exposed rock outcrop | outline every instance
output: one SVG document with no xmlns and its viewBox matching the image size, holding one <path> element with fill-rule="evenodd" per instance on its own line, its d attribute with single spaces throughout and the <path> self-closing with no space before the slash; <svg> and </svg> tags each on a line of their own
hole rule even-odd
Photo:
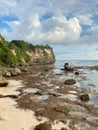
<svg viewBox="0 0 98 130">
<path fill-rule="evenodd" d="M 73 71 L 75 69 L 71 66 L 69 66 L 69 63 L 65 63 L 64 66 L 64 70 L 67 71 Z"/>
<path fill-rule="evenodd" d="M 70 79 L 66 80 L 64 84 L 68 85 L 72 85 L 76 83 L 77 82 L 73 79 Z"/>
<path fill-rule="evenodd" d="M 0 87 L 6 87 L 8 84 L 9 83 L 7 79 L 4 78 L 4 77 L 0 75 Z"/>
<path fill-rule="evenodd" d="M 50 63 L 48 64 L 53 63 L 55 62 L 55 58 L 53 53 L 52 48 L 48 47 L 50 48 L 44 47 L 42 48 L 38 47 L 40 48 L 35 48 L 35 51 L 28 52 L 27 50 L 27 54 L 31 57 L 31 63 L 39 63 L 44 64 L 42 63 L 46 64 Z"/>
</svg>

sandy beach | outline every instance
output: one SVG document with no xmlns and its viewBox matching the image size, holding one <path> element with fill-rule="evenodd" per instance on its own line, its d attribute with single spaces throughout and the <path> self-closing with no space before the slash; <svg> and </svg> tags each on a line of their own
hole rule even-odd
<svg viewBox="0 0 98 130">
<path fill-rule="evenodd" d="M 14 99 L 8 98 L 0 98 L 0 129 L 3 130 L 33 130 L 36 125 L 43 122 L 47 121 L 47 119 L 43 118 L 42 117 L 42 121 L 38 121 L 34 115 L 34 112 L 29 110 L 25 110 L 17 108 L 17 104 Z M 8 86 L 5 88 L 0 88 L 0 94 L 2 93 L 3 95 L 7 95 L 11 94 L 18 95 L 19 93 L 20 92 L 16 91 L 18 88 L 23 87 L 23 85 L 21 81 L 12 80 L 8 81 L 10 82 Z"/>
</svg>

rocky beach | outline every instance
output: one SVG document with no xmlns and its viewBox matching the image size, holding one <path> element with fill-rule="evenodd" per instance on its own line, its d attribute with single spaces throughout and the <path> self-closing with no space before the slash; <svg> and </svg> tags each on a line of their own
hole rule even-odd
<svg viewBox="0 0 98 130">
<path fill-rule="evenodd" d="M 98 130 L 98 34 L 98 0 L 31 0 L 1 0 L 0 3 L 0 130 Z"/>
<path fill-rule="evenodd" d="M 88 80 L 87 81 L 88 75 L 89 74 L 94 74 L 94 75 L 98 73 L 97 66 L 89 67 L 76 67 L 76 65 L 73 69 L 68 67 L 67 71 L 64 67 L 58 73 L 54 65 L 45 64 L 47 65 L 34 65 L 36 64 L 32 65 L 21 66 L 16 69 L 17 68 L 1 68 L 1 72 L 7 80 L 8 81 L 8 85 L 4 87 L 0 87 L 0 113 L 1 111 L 0 120 L 0 128 L 2 128 L 2 130 L 7 130 L 5 129 L 12 130 L 87 130 L 97 130 L 98 126 L 98 88 Z M 11 69 L 13 69 L 15 74 L 14 76 L 8 75 L 8 72 L 12 72 Z M 89 77 L 92 78 L 94 77 Z"/>
</svg>

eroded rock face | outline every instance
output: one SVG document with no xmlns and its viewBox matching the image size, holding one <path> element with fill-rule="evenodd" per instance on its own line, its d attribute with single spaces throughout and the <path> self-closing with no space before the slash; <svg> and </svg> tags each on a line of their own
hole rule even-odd
<svg viewBox="0 0 98 130">
<path fill-rule="evenodd" d="M 80 99 L 83 101 L 85 101 L 85 102 L 90 100 L 89 95 L 87 94 L 82 94 L 84 95 L 80 95 Z"/>
<path fill-rule="evenodd" d="M 77 82 L 73 79 L 70 79 L 66 80 L 64 84 L 68 85 L 72 85 L 76 83 Z"/>
<path fill-rule="evenodd" d="M 7 79 L 6 79 L 2 76 L 0 76 L 0 87 L 6 87 L 8 84 L 9 83 Z"/>
<path fill-rule="evenodd" d="M 51 125 L 49 122 L 45 122 L 45 123 L 40 124 L 35 127 L 35 130 L 52 130 Z"/>
</svg>

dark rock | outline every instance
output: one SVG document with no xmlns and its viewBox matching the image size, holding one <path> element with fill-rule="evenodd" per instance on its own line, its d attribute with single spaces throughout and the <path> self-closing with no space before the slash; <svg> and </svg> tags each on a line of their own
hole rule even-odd
<svg viewBox="0 0 98 130">
<path fill-rule="evenodd" d="M 65 63 L 64 65 L 64 69 L 65 68 L 69 66 L 69 63 Z"/>
<path fill-rule="evenodd" d="M 75 69 L 73 67 L 69 66 L 69 63 L 65 63 L 64 66 L 64 70 L 67 71 L 73 71 Z"/>
<path fill-rule="evenodd" d="M 51 130 L 52 128 L 51 129 L 51 124 L 47 122 L 43 123 L 42 123 L 36 126 L 35 129 L 36 130 Z"/>
<path fill-rule="evenodd" d="M 82 94 L 84 95 L 80 95 L 80 99 L 83 101 L 89 101 L 90 99 L 88 94 Z"/>
<path fill-rule="evenodd" d="M 69 129 L 63 128 L 60 129 L 63 130 L 67 130 Z"/>
<path fill-rule="evenodd" d="M 33 94 L 39 95 L 41 95 L 44 94 L 40 91 L 38 91 Z"/>
<path fill-rule="evenodd" d="M 14 98 L 18 98 L 18 96 L 16 95 L 7 95 L 4 97 Z"/>
<path fill-rule="evenodd" d="M 61 96 L 61 94 L 53 92 L 51 92 L 47 94 L 54 96 L 55 97 Z"/>
<path fill-rule="evenodd" d="M 77 82 L 73 79 L 70 79 L 66 80 L 64 84 L 68 85 L 72 85 L 76 83 Z"/>
<path fill-rule="evenodd" d="M 79 72 L 75 72 L 75 75 L 79 75 Z"/>
<path fill-rule="evenodd" d="M 17 66 L 13 64 L 9 67 L 14 68 Z"/>
<path fill-rule="evenodd" d="M 67 67 L 66 67 L 63 69 L 61 70 L 70 71 L 74 71 L 74 68 L 73 68 L 69 66 Z"/>
<path fill-rule="evenodd" d="M 21 62 L 17 65 L 20 66 L 25 66 L 27 65 L 23 62 Z"/>
</svg>

